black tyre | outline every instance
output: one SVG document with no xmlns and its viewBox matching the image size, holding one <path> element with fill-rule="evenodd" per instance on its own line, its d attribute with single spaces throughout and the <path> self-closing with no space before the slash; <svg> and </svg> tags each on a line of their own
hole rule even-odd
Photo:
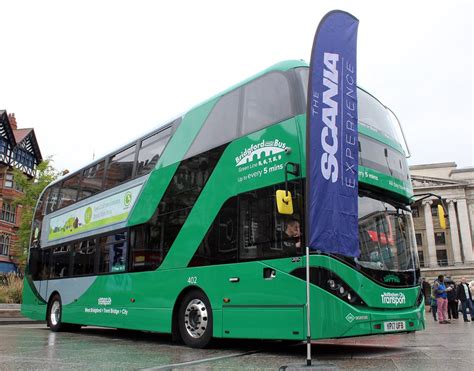
<svg viewBox="0 0 474 371">
<path fill-rule="evenodd" d="M 47 318 L 47 322 L 48 326 L 51 330 L 55 332 L 64 331 L 69 331 L 73 332 L 81 330 L 81 325 L 77 324 L 71 324 L 63 323 L 62 318 L 62 304 L 61 297 L 56 293 L 51 299 L 48 307 Z"/>
<path fill-rule="evenodd" d="M 61 331 L 65 329 L 62 320 L 62 304 L 60 296 L 56 293 L 51 299 L 48 306 L 47 317 L 47 324 L 50 329 L 55 332 Z"/>
<path fill-rule="evenodd" d="M 185 295 L 180 307 L 178 320 L 180 333 L 185 344 L 193 348 L 204 348 L 209 344 L 212 338 L 213 328 L 213 318 L 211 306 L 209 301 L 205 294 L 198 290 L 194 290 Z"/>
</svg>

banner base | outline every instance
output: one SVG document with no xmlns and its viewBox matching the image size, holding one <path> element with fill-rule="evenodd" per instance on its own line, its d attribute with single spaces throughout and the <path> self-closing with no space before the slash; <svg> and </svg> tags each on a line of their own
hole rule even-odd
<svg viewBox="0 0 474 371">
<path fill-rule="evenodd" d="M 311 370 L 339 370 L 341 369 L 334 364 L 319 362 L 312 362 L 312 365 L 309 366 L 307 365 L 296 364 L 292 365 L 285 365 L 280 367 L 278 371 L 297 371 L 302 370 L 306 371 Z"/>
</svg>

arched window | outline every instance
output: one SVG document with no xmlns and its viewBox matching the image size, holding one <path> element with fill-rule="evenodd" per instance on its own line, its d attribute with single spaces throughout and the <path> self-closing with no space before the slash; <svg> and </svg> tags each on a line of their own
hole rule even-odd
<svg viewBox="0 0 474 371">
<path fill-rule="evenodd" d="M 5 245 L 5 237 L 4 235 L 0 235 L 0 255 L 7 255 L 7 247 Z"/>
<path fill-rule="evenodd" d="M 10 241 L 10 237 L 8 236 L 4 236 L 4 255 L 8 256 L 9 254 Z"/>
<path fill-rule="evenodd" d="M 15 223 L 16 219 L 16 206 L 11 205 L 8 203 L 4 202 L 2 206 L 0 217 L 0 219 L 11 223 Z"/>
</svg>

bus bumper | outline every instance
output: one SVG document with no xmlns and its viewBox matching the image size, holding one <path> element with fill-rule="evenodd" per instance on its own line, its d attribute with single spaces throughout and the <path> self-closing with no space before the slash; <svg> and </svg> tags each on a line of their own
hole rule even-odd
<svg viewBox="0 0 474 371">
<path fill-rule="evenodd" d="M 425 314 L 424 301 L 418 307 L 396 310 L 385 311 L 369 310 L 360 312 L 355 316 L 347 316 L 346 320 L 352 322 L 352 326 L 340 337 L 347 337 L 364 335 L 387 334 L 410 332 L 425 330 Z"/>
</svg>

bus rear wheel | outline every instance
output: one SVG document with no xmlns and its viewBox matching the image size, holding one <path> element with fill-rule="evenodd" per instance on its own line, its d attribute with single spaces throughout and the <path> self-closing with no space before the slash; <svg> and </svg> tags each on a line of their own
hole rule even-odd
<svg viewBox="0 0 474 371">
<path fill-rule="evenodd" d="M 51 299 L 48 307 L 47 316 L 47 323 L 49 328 L 54 332 L 58 332 L 64 329 L 62 322 L 62 304 L 60 296 L 56 293 Z"/>
<path fill-rule="evenodd" d="M 80 330 L 81 325 L 75 324 L 69 324 L 63 323 L 62 318 L 62 303 L 61 298 L 59 294 L 55 294 L 51 299 L 48 307 L 47 316 L 47 322 L 48 326 L 53 332 L 66 331 L 70 331 L 72 332 Z"/>
<path fill-rule="evenodd" d="M 207 346 L 212 339 L 213 325 L 212 309 L 209 301 L 205 294 L 197 290 L 187 293 L 181 304 L 179 312 L 179 326 L 180 334 L 185 344 L 193 348 L 203 348 Z"/>
</svg>

